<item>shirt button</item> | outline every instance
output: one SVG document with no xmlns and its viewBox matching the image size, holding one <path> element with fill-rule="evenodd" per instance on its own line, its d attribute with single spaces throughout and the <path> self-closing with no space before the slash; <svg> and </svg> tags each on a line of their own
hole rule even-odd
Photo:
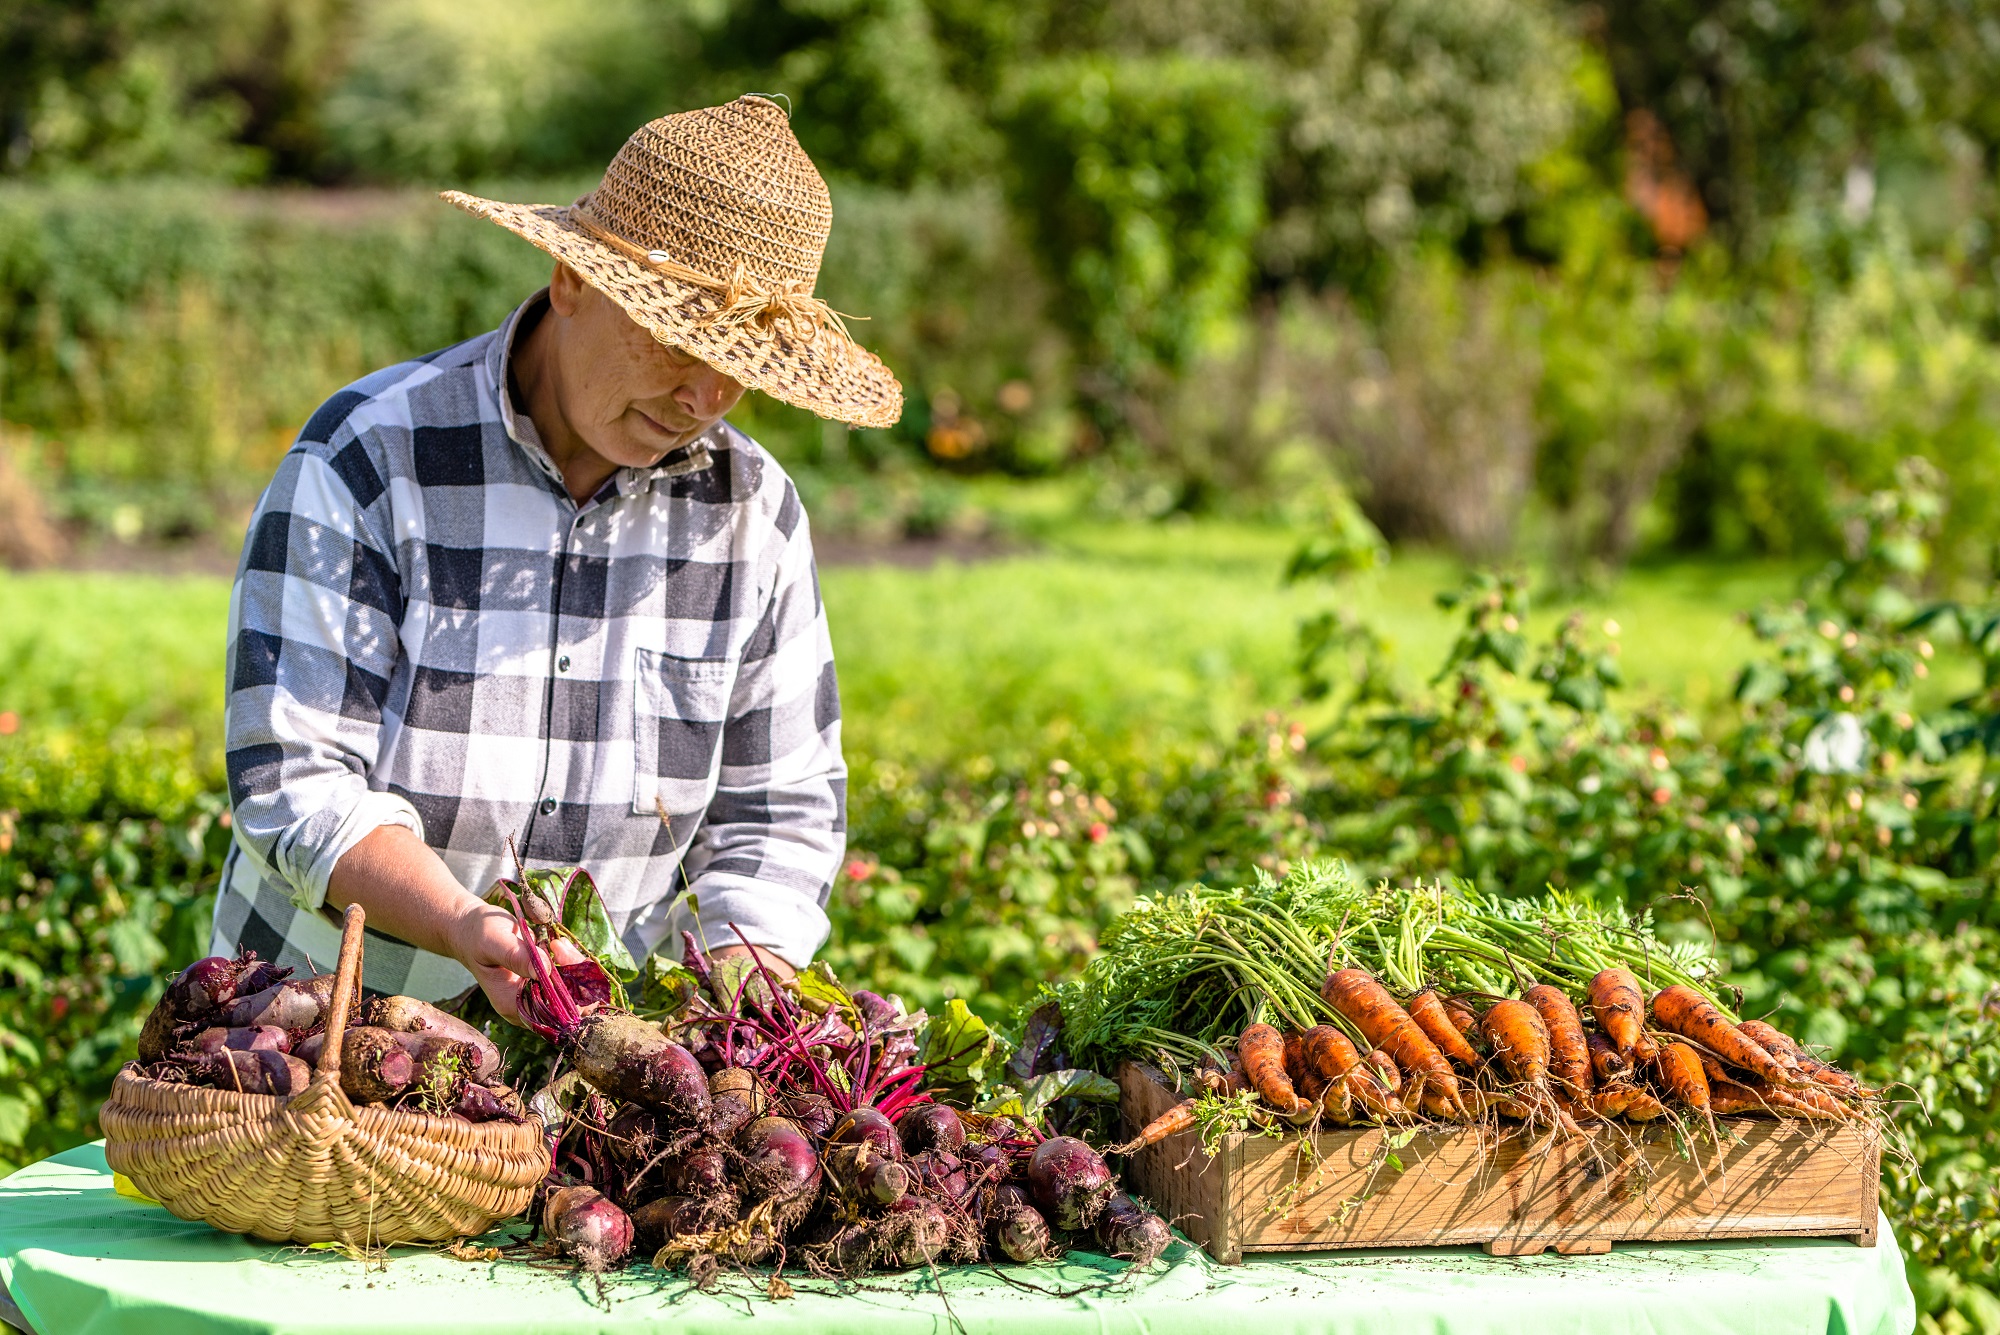
<svg viewBox="0 0 2000 1335">
<path fill-rule="evenodd" d="M 553 797 L 544 798 L 540 804 L 540 811 L 544 816 L 553 815 L 557 808 L 557 802 Z"/>
<path fill-rule="evenodd" d="M 558 671 L 565 673 L 569 671 L 571 664 L 571 660 L 568 655 L 564 655 L 558 658 L 557 665 Z"/>
</svg>

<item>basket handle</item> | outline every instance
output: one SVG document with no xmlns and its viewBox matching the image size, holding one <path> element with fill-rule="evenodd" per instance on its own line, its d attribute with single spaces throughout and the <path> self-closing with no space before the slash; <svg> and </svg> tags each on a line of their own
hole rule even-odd
<svg viewBox="0 0 2000 1335">
<path fill-rule="evenodd" d="M 350 904 L 345 911 L 342 938 L 332 997 L 329 1004 L 324 1038 L 315 1073 L 338 1080 L 341 1066 L 343 1040 L 353 998 L 359 988 L 362 952 L 364 913 L 360 904 Z"/>
</svg>

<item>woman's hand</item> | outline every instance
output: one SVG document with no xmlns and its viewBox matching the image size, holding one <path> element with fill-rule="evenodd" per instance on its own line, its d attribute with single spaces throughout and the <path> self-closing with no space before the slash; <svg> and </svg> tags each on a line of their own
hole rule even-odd
<svg viewBox="0 0 2000 1335">
<path fill-rule="evenodd" d="M 747 946 L 739 943 L 720 947 L 710 952 L 712 958 L 719 960 L 749 955 L 754 957 L 777 980 L 782 982 L 792 978 L 797 974 L 794 968 L 767 948 L 755 946 Z"/>
</svg>

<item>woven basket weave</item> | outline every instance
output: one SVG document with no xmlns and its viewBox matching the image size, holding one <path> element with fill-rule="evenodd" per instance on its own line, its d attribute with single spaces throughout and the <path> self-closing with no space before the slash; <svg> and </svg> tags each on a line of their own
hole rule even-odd
<svg viewBox="0 0 2000 1335">
<path fill-rule="evenodd" d="M 100 1115 L 108 1164 L 179 1216 L 272 1241 L 306 1243 L 330 1241 L 362 1246 L 474 1236 L 524 1209 L 550 1165 L 539 1121 L 478 1123 L 352 1104 L 339 1085 L 340 1051 L 360 969 L 362 912 L 349 907 L 322 1055 L 306 1090 L 287 1098 L 240 1093 L 150 1080 L 133 1063 L 120 1072 Z"/>
</svg>

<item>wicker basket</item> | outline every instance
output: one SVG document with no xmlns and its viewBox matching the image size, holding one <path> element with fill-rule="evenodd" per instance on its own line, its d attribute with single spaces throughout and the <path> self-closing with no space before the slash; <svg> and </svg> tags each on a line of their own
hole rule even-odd
<svg viewBox="0 0 2000 1335">
<path fill-rule="evenodd" d="M 306 1243 L 330 1241 L 365 1246 L 476 1235 L 524 1209 L 550 1164 L 539 1121 L 478 1123 L 352 1104 L 339 1086 L 340 1050 L 360 973 L 363 911 L 349 907 L 322 1054 L 307 1089 L 289 1097 L 256 1095 L 156 1081 L 140 1074 L 135 1062 L 120 1072 L 101 1112 L 108 1164 L 177 1215 L 272 1241 Z"/>
</svg>

